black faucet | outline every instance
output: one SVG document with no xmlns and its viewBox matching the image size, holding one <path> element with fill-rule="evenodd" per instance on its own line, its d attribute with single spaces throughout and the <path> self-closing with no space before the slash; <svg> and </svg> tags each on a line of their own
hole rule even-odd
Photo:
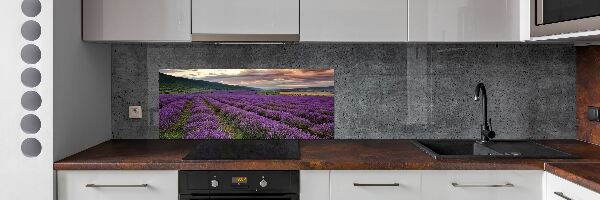
<svg viewBox="0 0 600 200">
<path fill-rule="evenodd" d="M 476 87 L 474 99 L 475 101 L 479 101 L 480 99 L 484 99 L 482 100 L 483 118 L 483 123 L 481 126 L 481 142 L 488 142 L 493 138 L 495 137 L 495 133 L 492 129 L 491 124 L 491 119 L 489 119 L 489 123 L 488 124 L 487 109 L 487 98 L 486 89 L 483 83 L 478 83 Z M 480 94 L 481 91 L 481 96 Z"/>
</svg>

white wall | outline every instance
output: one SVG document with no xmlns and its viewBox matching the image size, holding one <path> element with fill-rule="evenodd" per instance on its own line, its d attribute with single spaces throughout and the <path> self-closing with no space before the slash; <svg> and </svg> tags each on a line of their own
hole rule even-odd
<svg viewBox="0 0 600 200">
<path fill-rule="evenodd" d="M 105 141 L 111 138 L 111 57 L 110 44 L 84 43 L 81 39 L 81 0 L 55 0 L 54 5 L 54 108 L 54 160 L 58 160 Z"/>
<path fill-rule="evenodd" d="M 53 9 L 52 1 L 41 0 L 42 6 L 41 13 L 34 17 L 27 17 L 21 11 L 22 0 L 1 0 L 0 5 L 0 110 L 0 200 L 42 200 L 53 199 L 53 139 L 52 135 L 53 131 L 52 115 L 53 107 L 53 72 L 52 68 L 53 58 L 52 46 L 53 42 L 53 23 L 52 19 Z M 35 67 L 42 73 L 41 84 L 33 88 L 28 88 L 21 83 L 21 72 L 28 67 Z M 34 41 L 27 41 L 21 35 L 21 25 L 28 20 L 35 20 L 42 26 L 40 38 Z M 27 44 L 35 44 L 41 49 L 41 60 L 34 64 L 27 64 L 21 60 L 20 52 L 22 47 Z M 41 120 L 41 128 L 36 134 L 25 134 L 20 127 L 21 118 L 27 114 L 36 114 Z M 32 90 L 38 93 L 42 98 L 41 107 L 33 111 L 27 111 L 21 105 L 21 95 L 26 91 Z M 27 138 L 35 138 L 41 143 L 41 153 L 35 157 L 26 157 L 21 151 L 21 143 Z"/>
<path fill-rule="evenodd" d="M 21 10 L 22 0 L 0 1 L 0 82 L 2 90 L 0 97 L 0 166 L 0 199 L 21 200 L 41 200 L 54 198 L 54 183 L 53 162 L 57 160 L 104 141 L 110 139 L 110 45 L 86 44 L 81 42 L 81 25 L 80 0 L 59 0 L 55 1 L 41 0 L 41 11 L 39 15 L 30 17 L 23 14 Z M 30 42 L 21 36 L 21 25 L 28 20 L 34 20 L 41 25 L 41 37 Z M 35 91 L 42 97 L 41 107 L 32 111 L 25 110 L 21 103 L 21 95 L 27 91 Z M 21 48 L 29 43 L 38 46 L 41 52 L 41 60 L 33 64 L 24 63 L 21 58 Z M 21 118 L 29 113 L 39 117 L 41 124 L 40 130 L 33 134 L 27 134 L 20 128 Z M 30 67 L 38 69 L 41 74 L 41 83 L 33 88 L 26 87 L 21 81 L 21 72 Z M 41 144 L 41 153 L 34 157 L 26 157 L 21 150 L 22 141 L 29 138 L 37 139 Z"/>
</svg>

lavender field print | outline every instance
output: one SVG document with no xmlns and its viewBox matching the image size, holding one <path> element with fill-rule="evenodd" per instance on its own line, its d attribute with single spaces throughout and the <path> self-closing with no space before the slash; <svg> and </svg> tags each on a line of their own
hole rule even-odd
<svg viewBox="0 0 600 200">
<path fill-rule="evenodd" d="M 334 139 L 334 69 L 161 69 L 159 73 L 159 107 L 160 117 L 159 126 L 161 139 Z"/>
</svg>

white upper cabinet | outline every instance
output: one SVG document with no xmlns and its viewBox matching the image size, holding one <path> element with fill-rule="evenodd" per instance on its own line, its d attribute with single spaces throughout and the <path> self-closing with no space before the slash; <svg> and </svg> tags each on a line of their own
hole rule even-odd
<svg viewBox="0 0 600 200">
<path fill-rule="evenodd" d="M 179 41 L 190 41 L 191 13 L 190 0 L 83 0 L 83 40 L 88 41 L 141 41 L 156 42 Z"/>
<path fill-rule="evenodd" d="M 83 39 L 87 41 L 159 41 L 268 41 L 345 42 L 508 42 L 530 40 L 531 18 L 530 1 L 524 0 L 111 0 L 83 0 Z"/>
<path fill-rule="evenodd" d="M 299 37 L 299 20 L 300 4 L 299 0 L 192 0 L 192 39 L 195 41 L 298 41 Z"/>
<path fill-rule="evenodd" d="M 300 4 L 300 25 L 300 41 L 361 42 L 402 42 L 407 41 L 408 4 L 407 0 L 302 0 Z"/>
<path fill-rule="evenodd" d="M 530 2 L 527 0 L 409 0 L 409 33 L 408 40 L 416 42 L 476 42 L 499 41 L 520 41 L 529 40 L 530 24 Z"/>
</svg>

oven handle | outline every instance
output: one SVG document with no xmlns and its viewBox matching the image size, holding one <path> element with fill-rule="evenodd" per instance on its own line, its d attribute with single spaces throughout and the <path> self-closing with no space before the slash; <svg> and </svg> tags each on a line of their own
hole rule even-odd
<svg viewBox="0 0 600 200">
<path fill-rule="evenodd" d="M 298 200 L 298 195 L 294 194 L 276 195 L 270 196 L 250 195 L 246 194 L 237 196 L 233 195 L 223 196 L 215 196 L 217 195 L 210 196 L 206 196 L 186 195 L 182 195 L 184 194 L 180 195 L 180 200 L 197 200 L 218 199 L 224 200 L 231 199 L 233 200 L 238 199 L 281 199 Z"/>
</svg>

